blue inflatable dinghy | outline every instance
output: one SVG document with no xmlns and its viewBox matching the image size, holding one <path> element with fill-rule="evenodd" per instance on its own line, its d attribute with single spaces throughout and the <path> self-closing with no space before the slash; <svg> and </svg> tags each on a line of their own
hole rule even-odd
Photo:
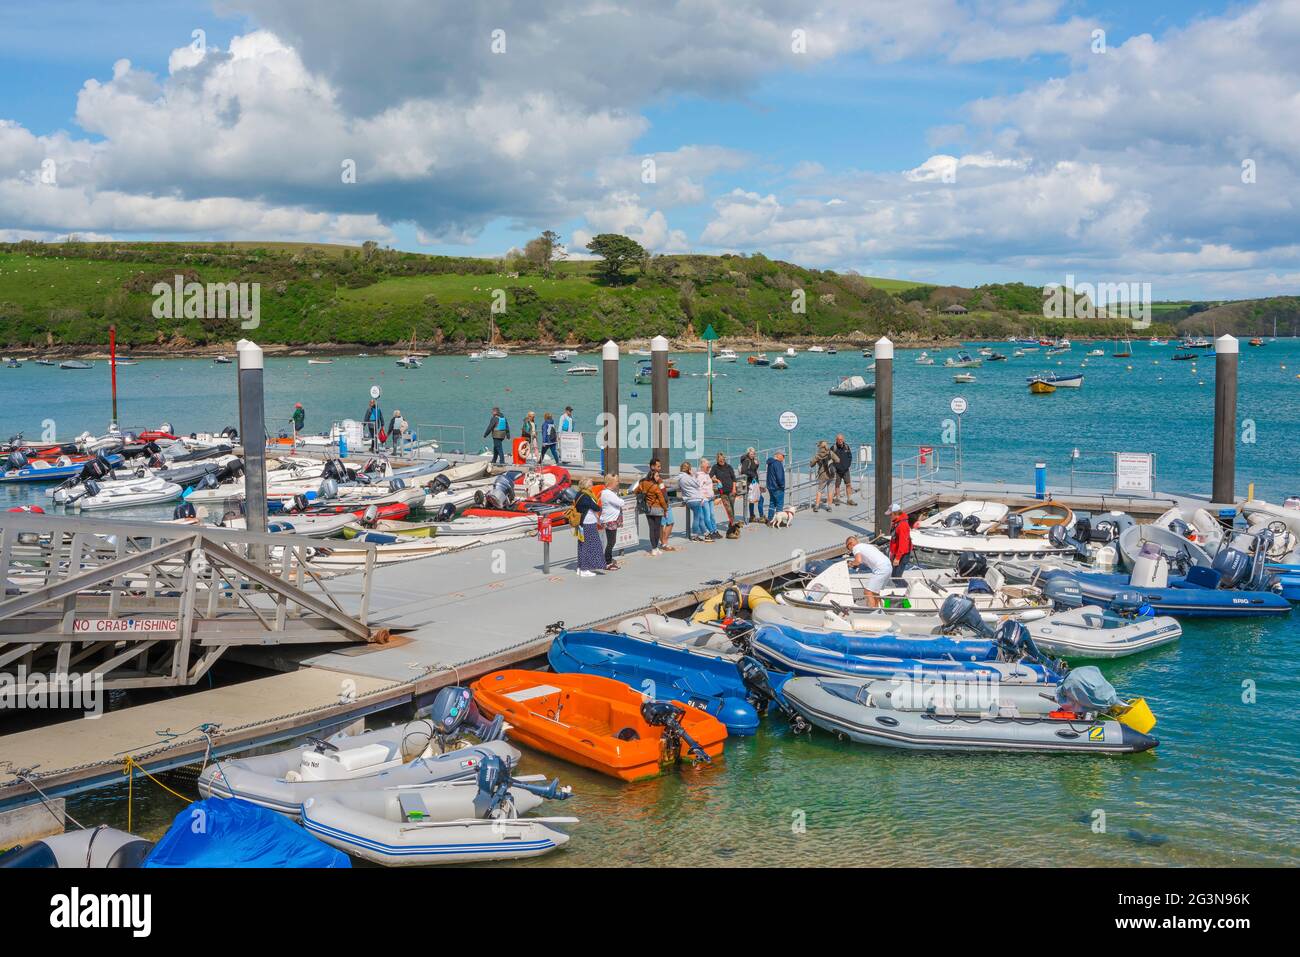
<svg viewBox="0 0 1300 957">
<path fill-rule="evenodd" d="M 675 699 L 709 713 L 725 725 L 730 735 L 751 735 L 756 732 L 760 719 L 759 711 L 751 701 L 752 689 L 741 676 L 740 661 L 722 657 L 698 655 L 685 650 L 636 639 L 621 634 L 596 631 L 565 631 L 557 635 L 548 653 L 548 661 L 554 672 L 594 674 L 615 679 L 657 699 Z M 787 676 L 773 674 L 770 679 L 777 694 Z"/>
<path fill-rule="evenodd" d="M 241 799 L 209 798 L 190 805 L 178 814 L 169 830 L 158 842 L 142 865 L 147 868 L 347 868 L 352 865 L 346 854 L 323 843 L 283 815 Z"/>
</svg>

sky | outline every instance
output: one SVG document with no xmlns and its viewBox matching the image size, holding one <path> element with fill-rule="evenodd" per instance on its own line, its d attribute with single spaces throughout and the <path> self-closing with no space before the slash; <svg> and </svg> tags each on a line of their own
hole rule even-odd
<svg viewBox="0 0 1300 957">
<path fill-rule="evenodd" d="M 495 257 L 552 228 L 576 255 L 597 232 L 625 232 L 654 253 L 756 253 L 818 268 L 939 283 L 1150 283 L 1155 300 L 1297 295 L 1300 283 L 1300 0 L 1245 3 L 944 0 L 667 0 L 653 4 L 584 0 L 373 0 L 172 0 L 0 2 L 0 239 L 235 240 L 377 243 L 428 253 Z"/>
</svg>

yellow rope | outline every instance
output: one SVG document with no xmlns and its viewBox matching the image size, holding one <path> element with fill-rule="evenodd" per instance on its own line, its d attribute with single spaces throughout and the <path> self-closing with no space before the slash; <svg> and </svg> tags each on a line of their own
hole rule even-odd
<svg viewBox="0 0 1300 957">
<path fill-rule="evenodd" d="M 138 769 L 147 778 L 164 790 L 188 804 L 194 803 L 192 799 L 185 797 L 164 784 L 147 771 L 144 767 L 138 764 L 131 755 L 127 755 L 124 760 L 124 772 L 128 777 L 128 811 L 127 832 L 131 831 L 133 804 L 134 769 Z"/>
</svg>

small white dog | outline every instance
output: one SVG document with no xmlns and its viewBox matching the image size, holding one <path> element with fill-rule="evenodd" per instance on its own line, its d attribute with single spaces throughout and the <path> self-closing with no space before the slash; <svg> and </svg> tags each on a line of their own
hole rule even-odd
<svg viewBox="0 0 1300 957">
<path fill-rule="evenodd" d="M 771 523 L 773 527 L 789 527 L 792 523 L 794 515 L 792 510 L 787 509 L 783 509 L 775 513 Z"/>
</svg>

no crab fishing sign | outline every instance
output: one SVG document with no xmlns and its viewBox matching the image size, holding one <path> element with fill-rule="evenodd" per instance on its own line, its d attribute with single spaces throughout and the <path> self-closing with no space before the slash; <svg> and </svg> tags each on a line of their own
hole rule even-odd
<svg viewBox="0 0 1300 957">
<path fill-rule="evenodd" d="M 159 618 L 95 619 L 74 619 L 73 626 L 73 633 L 104 634 L 141 633 L 175 633 L 178 629 L 178 620 Z"/>
</svg>

